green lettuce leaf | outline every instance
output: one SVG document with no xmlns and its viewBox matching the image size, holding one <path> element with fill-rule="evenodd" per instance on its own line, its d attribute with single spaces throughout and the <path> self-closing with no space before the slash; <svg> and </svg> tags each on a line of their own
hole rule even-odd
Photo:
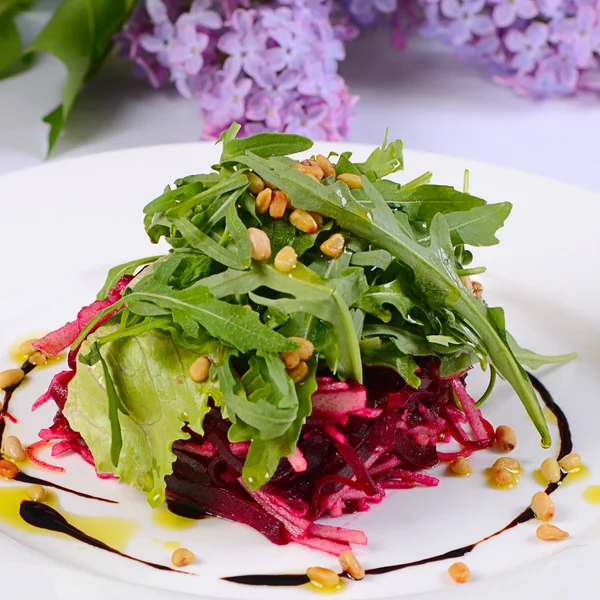
<svg viewBox="0 0 600 600">
<path fill-rule="evenodd" d="M 189 367 L 200 354 L 177 345 L 169 335 L 156 330 L 143 337 L 129 337 L 104 345 L 101 352 L 108 368 L 117 393 L 128 414 L 118 414 L 123 439 L 118 468 L 111 459 L 111 426 L 109 416 L 107 391 L 101 361 L 91 367 L 79 362 L 76 374 L 69 386 L 69 392 L 64 412 L 72 428 L 83 436 L 93 455 L 99 472 L 115 474 L 121 481 L 146 493 L 149 503 L 155 507 L 165 500 L 165 477 L 172 473 L 172 465 L 175 459 L 172 449 L 173 442 L 189 437 L 181 429 L 185 422 L 196 432 L 203 433 L 202 422 L 208 410 L 208 397 L 218 389 L 217 381 L 209 379 L 202 383 L 193 383 L 188 374 Z M 83 344 L 82 353 L 86 354 L 95 340 L 114 331 L 116 327 L 108 326 L 100 329 Z M 217 349 L 217 341 L 206 338 L 203 354 L 213 356 Z"/>
</svg>

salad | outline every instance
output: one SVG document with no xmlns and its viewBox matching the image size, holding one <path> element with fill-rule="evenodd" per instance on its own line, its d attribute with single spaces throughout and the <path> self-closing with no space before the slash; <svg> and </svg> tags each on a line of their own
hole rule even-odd
<svg viewBox="0 0 600 600">
<path fill-rule="evenodd" d="M 438 485 L 438 480 L 422 470 L 490 446 L 497 432 L 479 410 L 492 391 L 498 375 L 512 386 L 547 448 L 551 441 L 542 410 L 525 369 L 568 359 L 572 356 L 548 357 L 520 348 L 506 328 L 503 309 L 486 305 L 480 284 L 470 278 L 486 270 L 473 264 L 472 247 L 496 245 L 495 235 L 511 211 L 510 203 L 489 204 L 465 190 L 430 184 L 431 172 L 403 185 L 386 178 L 403 167 L 401 141 L 385 142 L 363 162 L 353 161 L 350 152 L 297 160 L 288 156 L 310 150 L 312 142 L 303 136 L 266 133 L 238 140 L 236 124 L 222 135 L 222 157 L 211 173 L 182 177 L 144 208 L 144 227 L 153 244 L 165 239 L 171 249 L 165 254 L 140 259 L 112 268 L 96 300 L 79 312 L 76 319 L 32 344 L 51 357 L 69 348 L 68 369 L 58 374 L 36 407 L 53 398 L 59 409 L 53 424 L 39 433 L 43 442 L 53 441 L 53 457 L 73 450 L 96 467 L 99 477 L 114 477 L 146 494 L 152 508 L 167 502 L 172 509 L 189 515 L 207 513 L 249 525 L 277 544 L 299 543 L 337 556 L 368 540 L 363 532 L 319 523 L 319 518 L 366 510 L 386 497 L 386 490 Z M 489 387 L 480 399 L 473 399 L 466 389 L 467 372 L 477 365 L 489 374 Z M 443 449 L 453 439 L 459 450 Z"/>
</svg>

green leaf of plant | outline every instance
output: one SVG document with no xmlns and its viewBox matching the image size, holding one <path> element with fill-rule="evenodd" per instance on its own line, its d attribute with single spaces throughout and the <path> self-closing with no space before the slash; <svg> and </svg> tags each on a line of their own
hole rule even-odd
<svg viewBox="0 0 600 600">
<path fill-rule="evenodd" d="M 450 232 L 453 244 L 468 244 L 472 246 L 490 246 L 500 243 L 494 234 L 502 227 L 512 208 L 509 202 L 494 204 L 489 204 L 473 208 L 467 211 L 447 213 L 445 216 Z"/>
<path fill-rule="evenodd" d="M 242 266 L 246 268 L 250 266 L 251 260 L 251 252 L 252 250 L 248 231 L 239 217 L 235 201 L 230 203 L 226 218 L 226 226 L 230 235 L 236 246 L 239 260 Z"/>
<path fill-rule="evenodd" d="M 415 389 L 419 387 L 421 382 L 416 373 L 418 366 L 412 358 L 412 357 L 401 352 L 398 347 L 389 341 L 383 341 L 378 338 L 370 338 L 361 342 L 361 350 L 364 364 L 368 366 L 377 366 L 390 368 L 397 372 L 408 384 Z"/>
<path fill-rule="evenodd" d="M 393 258 L 388 251 L 379 249 L 381 250 L 376 250 L 361 252 L 357 252 L 352 255 L 351 264 L 353 265 L 365 267 L 366 266 L 382 269 L 384 272 L 389 267 L 393 259 Z"/>
<path fill-rule="evenodd" d="M 69 385 L 69 392 L 64 412 L 72 428 L 82 434 L 94 457 L 99 473 L 115 473 L 122 483 L 128 484 L 146 493 L 150 504 L 155 507 L 164 501 L 165 477 L 171 473 L 175 457 L 172 452 L 173 441 L 190 437 L 181 430 L 185 422 L 194 430 L 201 434 L 204 415 L 208 412 L 208 398 L 218 390 L 217 382 L 209 379 L 202 383 L 195 383 L 189 378 L 188 369 L 199 354 L 176 345 L 170 335 L 156 331 L 142 338 L 131 337 L 103 346 L 102 354 L 116 393 L 122 403 L 125 412 L 118 414 L 122 443 L 118 465 L 111 455 L 111 442 L 119 434 L 111 428 L 115 412 L 109 399 L 103 366 L 99 363 L 89 368 L 80 362 L 75 376 Z M 82 345 L 82 353 L 86 353 L 95 339 L 111 332 L 114 328 L 103 327 Z"/>
<path fill-rule="evenodd" d="M 67 80 L 63 88 L 61 105 L 43 119 L 50 125 L 48 154 L 52 150 L 63 128 L 84 81 L 98 70 L 112 46 L 114 34 L 119 31 L 135 6 L 135 0 L 63 0 L 49 22 L 28 49 L 27 54 L 43 51 L 56 56 L 67 68 Z"/>
<path fill-rule="evenodd" d="M 577 358 L 577 353 L 571 353 L 559 355 L 541 355 L 525 348 L 521 348 L 511 334 L 507 332 L 508 342 L 515 356 L 520 363 L 534 370 L 539 368 L 544 365 L 561 363 L 570 361 Z"/>
<path fill-rule="evenodd" d="M 387 144 L 387 135 L 381 147 L 375 149 L 364 163 L 356 163 L 355 166 L 361 173 L 366 174 L 373 173 L 377 179 L 384 177 L 390 174 L 403 169 L 403 153 L 402 155 L 403 146 L 401 140 L 395 140 Z"/>
<path fill-rule="evenodd" d="M 384 308 L 384 305 L 389 305 L 395 307 L 396 309 L 405 320 L 408 320 L 411 309 L 415 306 L 412 300 L 404 294 L 402 284 L 400 278 L 389 283 L 376 286 L 370 286 L 369 289 L 360 296 L 353 306 L 373 315 L 387 323 L 392 320 L 392 315 L 389 309 Z"/>
<path fill-rule="evenodd" d="M 124 275 L 132 275 L 141 266 L 153 263 L 163 257 L 159 256 L 154 256 L 128 262 L 114 267 L 109 271 L 104 285 L 97 295 L 97 300 L 102 300 L 106 298 L 109 292 Z"/>
<path fill-rule="evenodd" d="M 314 145 L 311 139 L 295 134 L 269 133 L 261 133 L 246 138 L 226 140 L 223 144 L 223 151 L 221 157 L 221 163 L 231 160 L 238 155 L 247 152 L 251 152 L 256 155 L 265 158 L 275 156 L 284 156 L 308 150 Z"/>
</svg>

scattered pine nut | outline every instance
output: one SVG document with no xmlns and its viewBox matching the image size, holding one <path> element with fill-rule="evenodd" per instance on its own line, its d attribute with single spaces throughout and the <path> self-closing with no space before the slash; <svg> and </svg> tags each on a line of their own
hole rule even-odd
<svg viewBox="0 0 600 600">
<path fill-rule="evenodd" d="M 311 567 L 307 569 L 306 574 L 310 581 L 319 588 L 332 589 L 336 588 L 339 585 L 340 581 L 338 574 L 329 569 L 321 567 Z"/>
<path fill-rule="evenodd" d="M 173 552 L 171 559 L 172 564 L 176 567 L 182 567 L 193 563 L 195 559 L 194 553 L 189 550 L 185 548 L 179 548 Z"/>
<path fill-rule="evenodd" d="M 546 523 L 539 526 L 536 531 L 536 535 L 538 539 L 545 541 L 556 541 L 564 539 L 569 536 L 568 532 L 564 531 L 557 527 L 550 524 Z"/>
<path fill-rule="evenodd" d="M 250 304 L 246 304 L 242 306 L 244 309 L 252 311 L 253 310 L 251 305 Z"/>
<path fill-rule="evenodd" d="M 316 163 L 320 166 L 324 173 L 325 177 L 329 177 L 335 174 L 335 169 L 329 159 L 321 154 L 316 155 Z"/>
<path fill-rule="evenodd" d="M 209 358 L 206 356 L 201 356 L 193 362 L 189 369 L 189 373 L 190 377 L 193 381 L 198 383 L 202 382 L 206 380 L 208 376 L 211 363 Z"/>
<path fill-rule="evenodd" d="M 324 176 L 324 172 L 321 168 L 317 163 L 310 164 L 313 161 L 310 161 L 309 164 L 298 163 L 292 163 L 290 166 L 295 169 L 302 173 L 312 176 L 318 183 L 322 180 Z"/>
<path fill-rule="evenodd" d="M 297 384 L 304 380 L 308 374 L 308 366 L 306 362 L 300 361 L 297 366 L 292 369 L 288 370 L 289 375 L 296 385 Z"/>
<path fill-rule="evenodd" d="M 468 460 L 463 457 L 458 457 L 449 463 L 448 468 L 451 472 L 457 475 L 465 476 L 471 474 L 471 469 Z"/>
<path fill-rule="evenodd" d="M 269 188 L 265 188 L 257 195 L 256 200 L 256 211 L 260 214 L 264 214 L 268 212 L 272 199 L 273 191 Z"/>
<path fill-rule="evenodd" d="M 496 430 L 496 443 L 499 449 L 503 452 L 510 452 L 515 449 L 517 444 L 516 435 L 513 429 L 509 426 L 501 425 Z"/>
<path fill-rule="evenodd" d="M 337 258 L 343 253 L 345 244 L 345 240 L 344 236 L 340 233 L 335 233 L 326 240 L 320 245 L 320 249 L 322 253 L 331 258 Z"/>
<path fill-rule="evenodd" d="M 290 221 L 293 226 L 298 229 L 306 233 L 312 234 L 318 232 L 318 227 L 315 219 L 311 216 L 309 212 L 299 209 L 295 209 L 290 215 Z"/>
<path fill-rule="evenodd" d="M 549 483 L 556 483 L 560 481 L 561 477 L 561 473 L 559 464 L 557 460 L 553 458 L 546 458 L 542 463 L 540 467 L 540 472 L 543 478 Z"/>
<path fill-rule="evenodd" d="M 530 506 L 536 517 L 540 520 L 545 521 L 549 521 L 554 517 L 555 509 L 552 501 L 549 495 L 545 491 L 540 491 L 533 495 Z"/>
<path fill-rule="evenodd" d="M 274 265 L 277 270 L 281 272 L 286 273 L 291 272 L 297 265 L 297 256 L 295 251 L 293 247 L 289 246 L 286 246 L 280 250 L 275 257 L 274 261 Z"/>
<path fill-rule="evenodd" d="M 14 436 L 8 436 L 4 441 L 2 452 L 7 457 L 11 460 L 16 462 L 20 462 L 26 459 L 26 452 L 21 442 L 18 437 Z"/>
<path fill-rule="evenodd" d="M 25 375 L 24 371 L 21 369 L 9 369 L 4 371 L 0 372 L 0 389 L 4 390 L 17 384 L 21 382 Z"/>
<path fill-rule="evenodd" d="M 18 350 L 18 354 L 27 357 L 34 353 L 37 349 L 33 346 L 33 342 L 37 341 L 37 339 L 32 339 L 23 342 L 19 346 Z"/>
<path fill-rule="evenodd" d="M 39 366 L 48 363 L 48 356 L 44 353 L 40 351 L 34 351 L 28 358 L 28 362 L 34 365 Z"/>
<path fill-rule="evenodd" d="M 288 352 L 284 352 L 279 355 L 285 363 L 286 369 L 290 370 L 295 368 L 300 362 L 300 357 L 297 351 L 292 351 Z"/>
<path fill-rule="evenodd" d="M 248 233 L 250 240 L 252 252 L 252 258 L 259 261 L 267 260 L 271 255 L 271 248 L 270 241 L 266 233 L 258 228 L 250 227 Z"/>
<path fill-rule="evenodd" d="M 498 469 L 494 469 L 492 476 L 493 482 L 498 486 L 505 487 L 511 485 L 513 482 L 513 474 L 508 470 L 504 468 L 500 468 Z"/>
<path fill-rule="evenodd" d="M 309 211 L 309 213 L 313 218 L 317 224 L 318 228 L 321 228 L 323 225 L 323 217 L 321 214 L 314 212 Z"/>
<path fill-rule="evenodd" d="M 471 279 L 469 276 L 461 276 L 460 278 L 462 282 L 465 287 L 469 292 L 469 293 L 473 294 L 473 287 Z"/>
<path fill-rule="evenodd" d="M 358 580 L 363 579 L 365 575 L 365 571 L 352 551 L 348 550 L 341 553 L 339 557 L 339 561 L 341 566 L 344 571 L 350 575 L 353 579 Z"/>
<path fill-rule="evenodd" d="M 468 582 L 470 578 L 470 571 L 468 567 L 465 563 L 461 562 L 455 562 L 448 568 L 448 572 L 452 580 L 457 583 L 462 584 Z"/>
<path fill-rule="evenodd" d="M 298 337 L 290 337 L 289 339 L 299 344 L 301 349 L 296 350 L 301 360 L 305 361 L 309 360 L 312 356 L 314 352 L 314 347 L 313 343 L 308 340 L 304 338 Z"/>
<path fill-rule="evenodd" d="M 18 475 L 19 471 L 18 467 L 12 461 L 2 459 L 0 462 L 0 478 L 9 479 L 14 479 Z"/>
<path fill-rule="evenodd" d="M 480 299 L 483 293 L 483 286 L 480 282 L 476 281 L 472 281 L 472 292 L 473 296 L 477 299 Z"/>
<path fill-rule="evenodd" d="M 288 206 L 289 196 L 284 192 L 280 190 L 276 190 L 273 195 L 269 208 L 269 212 L 270 216 L 274 219 L 278 219 L 283 217 Z"/>
<path fill-rule="evenodd" d="M 351 173 L 344 173 L 337 176 L 337 180 L 341 181 L 347 185 L 351 189 L 359 189 L 363 188 L 362 178 L 359 175 Z"/>
<path fill-rule="evenodd" d="M 265 184 L 263 180 L 253 172 L 247 172 L 245 174 L 249 181 L 249 185 L 248 190 L 253 194 L 258 194 L 265 189 Z"/>
<path fill-rule="evenodd" d="M 494 462 L 492 469 L 498 469 L 503 468 L 515 473 L 520 473 L 521 467 L 519 461 L 513 458 L 507 457 L 501 457 Z"/>
<path fill-rule="evenodd" d="M 580 455 L 576 453 L 570 453 L 562 458 L 559 462 L 559 465 L 564 471 L 569 472 L 579 468 L 582 464 Z"/>
<path fill-rule="evenodd" d="M 43 486 L 36 484 L 30 486 L 27 490 L 27 494 L 29 498 L 33 501 L 38 502 L 43 502 L 47 495 L 47 491 Z"/>
</svg>

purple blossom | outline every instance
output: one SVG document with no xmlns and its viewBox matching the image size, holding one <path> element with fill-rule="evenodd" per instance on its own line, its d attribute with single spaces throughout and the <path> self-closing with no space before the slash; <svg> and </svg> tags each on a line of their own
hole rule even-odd
<svg viewBox="0 0 600 600">
<path fill-rule="evenodd" d="M 316 140 L 322 140 L 326 139 L 326 131 L 324 126 L 324 122 L 328 116 L 327 106 L 323 104 L 319 104 L 308 107 L 299 102 L 293 102 L 289 109 L 286 118 L 286 127 L 285 131 L 289 133 L 294 133 L 306 136 Z"/>
<path fill-rule="evenodd" d="M 592 6 L 584 4 L 578 8 L 575 18 L 563 22 L 557 31 L 558 38 L 571 46 L 577 66 L 581 68 L 587 68 L 591 66 L 593 61 L 593 53 L 594 49 L 598 49 L 598 41 L 600 38 L 600 28 L 597 23 L 597 12 Z"/>
<path fill-rule="evenodd" d="M 504 39 L 506 46 L 514 55 L 510 64 L 520 72 L 525 73 L 529 73 L 533 71 L 539 61 L 549 54 L 548 41 L 549 33 L 548 26 L 544 23 L 532 22 L 524 32 L 514 29 L 510 30 L 506 35 Z"/>
<path fill-rule="evenodd" d="M 249 98 L 246 107 L 246 118 L 252 121 L 263 121 L 269 130 L 280 131 L 284 121 L 283 110 L 285 106 L 285 101 L 283 96 L 276 92 L 261 91 Z"/>
<path fill-rule="evenodd" d="M 538 8 L 534 0 L 489 0 L 496 5 L 492 13 L 494 23 L 499 27 L 503 28 L 508 27 L 513 24 L 518 17 L 529 20 L 534 18 L 538 13 Z"/>
<path fill-rule="evenodd" d="M 182 17 L 195 25 L 204 27 L 211 30 L 217 30 L 222 27 L 223 23 L 221 16 L 213 10 L 211 10 L 212 4 L 212 0 L 194 0 L 190 8 L 189 13 L 183 13 Z"/>
<path fill-rule="evenodd" d="M 204 62 L 202 53 L 207 47 L 209 43 L 209 37 L 205 34 L 197 31 L 196 26 L 192 23 L 186 20 L 180 21 L 179 19 L 176 27 L 177 33 L 177 37 L 171 46 L 168 54 L 169 62 L 175 67 L 179 67 L 185 75 L 192 76 L 197 75 L 203 67 Z"/>
<path fill-rule="evenodd" d="M 452 44 L 457 46 L 465 43 L 472 39 L 474 35 L 481 36 L 486 36 L 494 32 L 494 26 L 490 17 L 481 12 L 485 6 L 485 0 L 441 0 L 441 11 L 444 16 L 452 20 L 448 25 L 446 30 Z"/>
<path fill-rule="evenodd" d="M 233 81 L 224 74 L 215 84 L 209 93 L 203 94 L 202 99 L 203 109 L 210 111 L 211 119 L 214 125 L 223 129 L 233 122 L 243 120 L 246 108 L 246 99 L 252 87 L 252 80 L 247 78 L 243 78 L 237 81 Z"/>
<path fill-rule="evenodd" d="M 342 78 L 336 73 L 332 73 L 326 72 L 322 65 L 317 63 L 308 70 L 306 78 L 299 82 L 298 89 L 301 94 L 309 96 L 318 96 L 324 99 L 330 105 L 334 108 L 339 107 L 340 103 L 339 93 L 345 88 Z"/>
<path fill-rule="evenodd" d="M 380 14 L 389 15 L 395 12 L 398 8 L 398 0 L 350 0 L 349 6 L 349 10 L 353 17 L 360 23 L 364 25 L 372 25 Z"/>
</svg>

